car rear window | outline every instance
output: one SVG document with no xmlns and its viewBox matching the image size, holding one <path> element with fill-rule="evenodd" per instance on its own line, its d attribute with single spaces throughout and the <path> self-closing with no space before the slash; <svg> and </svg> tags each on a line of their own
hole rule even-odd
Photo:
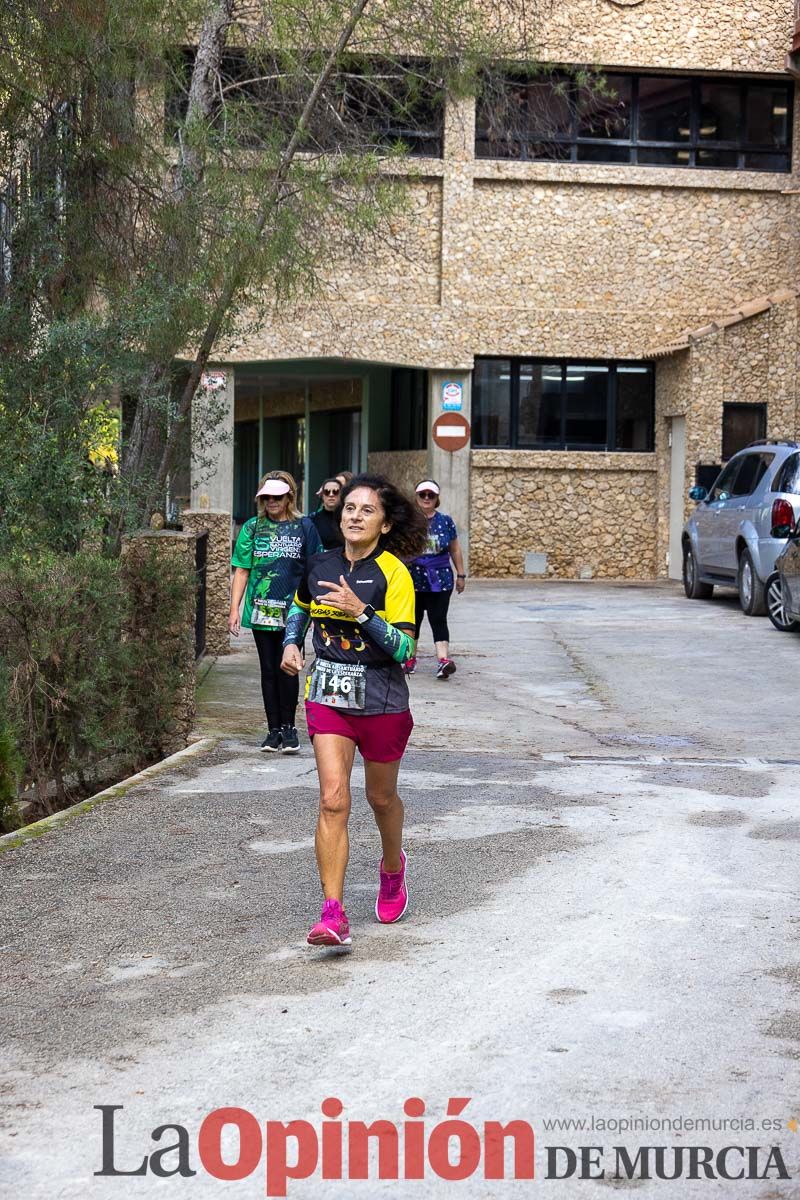
<svg viewBox="0 0 800 1200">
<path fill-rule="evenodd" d="M 796 453 L 788 457 L 777 474 L 771 488 L 772 492 L 780 492 L 800 495 L 800 454 Z"/>
<path fill-rule="evenodd" d="M 738 497 L 749 496 L 756 490 L 775 454 L 759 454 L 746 454 L 742 460 L 731 489 L 731 495 Z"/>
</svg>

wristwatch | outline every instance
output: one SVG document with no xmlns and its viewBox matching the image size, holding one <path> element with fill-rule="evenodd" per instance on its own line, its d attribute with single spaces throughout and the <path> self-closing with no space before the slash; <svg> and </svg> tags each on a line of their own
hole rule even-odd
<svg viewBox="0 0 800 1200">
<path fill-rule="evenodd" d="M 366 624 L 375 614 L 375 610 L 373 606 L 366 604 L 363 612 L 359 616 L 355 618 L 357 623 L 361 625 Z"/>
</svg>

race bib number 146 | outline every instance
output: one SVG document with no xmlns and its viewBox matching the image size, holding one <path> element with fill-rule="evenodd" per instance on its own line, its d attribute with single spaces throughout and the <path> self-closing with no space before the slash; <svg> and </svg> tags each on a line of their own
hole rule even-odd
<svg viewBox="0 0 800 1200">
<path fill-rule="evenodd" d="M 336 662 L 317 659 L 311 676 L 308 696 L 308 700 L 334 707 L 361 711 L 365 706 L 366 698 L 366 665 Z"/>
</svg>

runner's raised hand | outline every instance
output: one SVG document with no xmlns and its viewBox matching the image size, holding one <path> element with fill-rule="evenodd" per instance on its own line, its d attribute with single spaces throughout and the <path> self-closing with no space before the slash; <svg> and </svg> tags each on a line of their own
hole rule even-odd
<svg viewBox="0 0 800 1200">
<path fill-rule="evenodd" d="M 352 590 L 346 582 L 344 575 L 340 575 L 338 584 L 329 581 L 319 580 L 319 586 L 326 587 L 331 590 L 317 596 L 317 602 L 329 604 L 349 616 L 357 617 L 364 611 L 365 605 Z"/>
</svg>

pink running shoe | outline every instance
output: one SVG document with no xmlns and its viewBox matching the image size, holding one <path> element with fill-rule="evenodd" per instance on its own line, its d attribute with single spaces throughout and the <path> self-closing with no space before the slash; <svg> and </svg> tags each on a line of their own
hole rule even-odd
<svg viewBox="0 0 800 1200">
<path fill-rule="evenodd" d="M 412 657 L 403 664 L 403 670 L 405 674 L 410 675 L 414 673 L 416 669 L 417 663 L 416 657 Z"/>
<path fill-rule="evenodd" d="M 407 856 L 405 852 L 401 850 L 402 869 L 395 873 L 386 872 L 383 868 L 383 858 L 380 864 L 380 886 L 375 908 L 376 916 L 380 923 L 393 923 L 399 920 L 407 910 L 409 902 L 409 896 L 406 880 Z"/>
<path fill-rule="evenodd" d="M 438 660 L 436 675 L 437 679 L 446 679 L 456 672 L 456 665 L 452 659 L 447 658 Z"/>
<path fill-rule="evenodd" d="M 307 936 L 307 942 L 312 945 L 331 946 L 351 944 L 349 921 L 339 901 L 334 899 L 324 901 L 323 905 L 320 920 L 312 927 Z"/>
</svg>

